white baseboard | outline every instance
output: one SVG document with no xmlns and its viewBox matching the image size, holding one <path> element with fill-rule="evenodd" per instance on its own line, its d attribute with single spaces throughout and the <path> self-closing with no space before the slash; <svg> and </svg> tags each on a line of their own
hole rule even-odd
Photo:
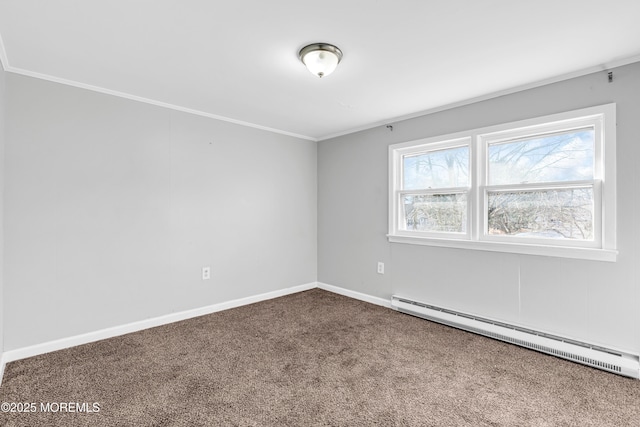
<svg viewBox="0 0 640 427">
<path fill-rule="evenodd" d="M 391 301 L 354 291 L 320 282 L 313 282 L 301 285 L 212 305 L 170 314 L 78 335 L 8 351 L 0 354 L 0 386 L 1 384 L 6 364 L 10 362 L 76 346 L 114 337 L 154 327 L 234 308 L 308 290 L 317 288 L 384 307 L 391 308 Z"/>
<path fill-rule="evenodd" d="M 355 291 L 320 282 L 318 282 L 317 287 L 321 289 L 345 296 L 377 305 L 389 308 L 392 308 L 390 299 L 385 299 L 373 296 Z"/>
<path fill-rule="evenodd" d="M 0 386 L 1 386 L 5 368 L 7 362 L 6 362 L 4 357 L 4 353 L 0 353 Z"/>
<path fill-rule="evenodd" d="M 246 305 L 312 289 L 317 287 L 317 282 L 306 284 L 243 298 L 199 308 L 183 311 L 109 328 L 34 345 L 4 352 L 0 357 L 0 386 L 2 382 L 4 370 L 7 363 L 18 360 L 97 341 L 171 323 L 221 311 Z"/>
</svg>

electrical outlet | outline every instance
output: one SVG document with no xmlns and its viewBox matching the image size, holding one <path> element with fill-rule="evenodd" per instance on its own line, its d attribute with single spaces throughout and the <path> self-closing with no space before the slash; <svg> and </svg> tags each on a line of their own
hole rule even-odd
<svg viewBox="0 0 640 427">
<path fill-rule="evenodd" d="M 378 262 L 377 267 L 377 273 L 380 274 L 384 274 L 384 263 L 382 262 Z"/>
<path fill-rule="evenodd" d="M 211 277 L 211 268 L 208 266 L 206 266 L 202 268 L 202 280 L 209 280 Z"/>
</svg>

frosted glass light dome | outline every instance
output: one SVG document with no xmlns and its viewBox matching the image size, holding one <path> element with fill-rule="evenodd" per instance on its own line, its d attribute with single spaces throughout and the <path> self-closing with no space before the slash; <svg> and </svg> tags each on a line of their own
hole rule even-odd
<svg viewBox="0 0 640 427">
<path fill-rule="evenodd" d="M 311 73 L 321 78 L 330 74 L 334 71 L 341 60 L 342 56 L 342 52 L 335 46 L 323 43 L 316 43 L 304 47 L 299 53 L 299 57 Z"/>
</svg>

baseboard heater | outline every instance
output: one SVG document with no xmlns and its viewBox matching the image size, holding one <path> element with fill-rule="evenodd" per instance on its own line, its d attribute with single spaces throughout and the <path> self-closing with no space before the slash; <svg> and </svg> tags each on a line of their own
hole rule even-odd
<svg viewBox="0 0 640 427">
<path fill-rule="evenodd" d="M 617 374 L 633 378 L 640 379 L 640 359 L 638 355 L 626 353 L 570 339 L 491 320 L 411 300 L 397 296 L 392 296 L 391 303 L 392 307 L 398 311 L 457 328 L 524 347 Z"/>
</svg>

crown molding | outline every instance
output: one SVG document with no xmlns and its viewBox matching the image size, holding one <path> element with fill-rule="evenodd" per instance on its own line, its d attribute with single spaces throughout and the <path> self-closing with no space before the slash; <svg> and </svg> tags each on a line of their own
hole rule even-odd
<svg viewBox="0 0 640 427">
<path fill-rule="evenodd" d="M 127 93 L 66 79 L 9 66 L 4 70 L 12 73 L 79 88 L 127 99 L 160 107 L 231 123 L 242 126 L 261 130 L 292 137 L 317 142 L 316 138 L 269 127 L 219 115 L 164 102 Z"/>
<path fill-rule="evenodd" d="M 128 93 L 109 89 L 72 80 L 62 78 L 19 68 L 10 65 L 7 56 L 4 43 L 0 34 L 0 62 L 6 72 L 17 74 L 83 89 L 136 101 L 178 111 L 231 123 L 242 126 L 315 142 L 317 138 L 257 124 L 223 116 L 189 108 Z"/>
<path fill-rule="evenodd" d="M 640 55 L 636 55 L 617 60 L 549 78 L 526 84 L 498 91 L 452 103 L 412 113 L 391 118 L 387 120 L 374 122 L 342 131 L 318 137 L 316 141 L 323 141 L 375 128 L 379 126 L 394 124 L 399 122 L 456 108 L 527 90 L 548 85 L 559 82 L 564 81 L 594 73 L 606 71 L 629 64 L 640 62 Z"/>
<path fill-rule="evenodd" d="M 440 112 L 531 89 L 619 67 L 640 61 L 640 55 L 623 58 L 553 77 L 522 85 L 444 105 L 427 109 L 404 115 L 393 117 L 383 121 L 377 121 L 318 137 L 314 137 L 295 133 L 206 112 L 110 89 L 61 78 L 28 70 L 12 67 L 9 63 L 2 36 L 0 34 L 0 62 L 5 71 L 26 76 L 106 94 L 136 101 L 174 110 L 227 122 L 242 126 L 261 130 L 305 140 L 316 142 L 327 140 L 363 131 L 386 125 Z"/>
</svg>

